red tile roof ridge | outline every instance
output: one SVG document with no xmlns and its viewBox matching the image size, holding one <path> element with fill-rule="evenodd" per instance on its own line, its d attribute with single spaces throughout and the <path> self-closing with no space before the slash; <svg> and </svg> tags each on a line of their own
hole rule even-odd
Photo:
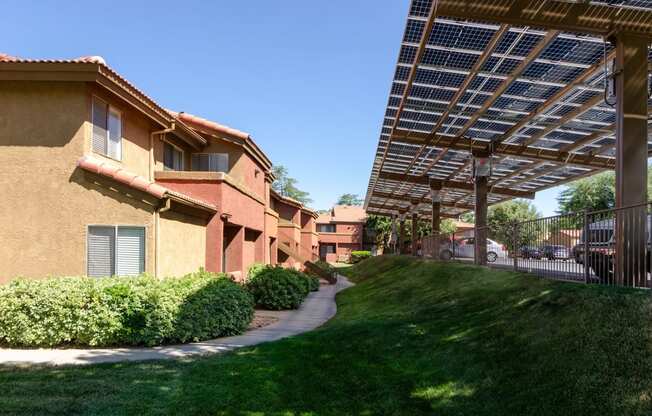
<svg viewBox="0 0 652 416">
<path fill-rule="evenodd" d="M 108 65 L 103 57 L 96 55 L 82 56 L 77 58 L 65 59 L 31 59 L 14 56 L 0 52 L 0 63 L 4 62 L 11 63 L 35 63 L 58 64 L 94 64 L 98 65 L 118 80 L 126 85 L 153 105 L 163 114 L 168 115 L 170 114 L 154 100 L 133 84 L 123 77 Z"/>
<path fill-rule="evenodd" d="M 201 128 L 219 134 L 224 134 L 244 140 L 250 139 L 250 135 L 247 133 L 230 127 L 186 112 L 176 112 L 172 110 L 166 109 L 169 114 L 187 124 Z"/>
</svg>

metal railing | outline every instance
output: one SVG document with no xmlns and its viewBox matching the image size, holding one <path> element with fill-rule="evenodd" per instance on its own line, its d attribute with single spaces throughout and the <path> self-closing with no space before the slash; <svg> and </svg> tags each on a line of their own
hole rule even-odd
<svg viewBox="0 0 652 416">
<path fill-rule="evenodd" d="M 528 272 L 545 278 L 610 285 L 644 288 L 652 287 L 650 271 L 651 233 L 652 204 L 648 203 L 619 208 L 567 214 L 508 224 L 497 227 L 488 227 L 478 230 L 487 234 L 486 265 Z M 476 229 L 457 231 L 451 234 L 441 234 L 424 237 L 421 241 L 420 255 L 429 258 L 474 262 L 479 252 L 475 244 Z"/>
</svg>

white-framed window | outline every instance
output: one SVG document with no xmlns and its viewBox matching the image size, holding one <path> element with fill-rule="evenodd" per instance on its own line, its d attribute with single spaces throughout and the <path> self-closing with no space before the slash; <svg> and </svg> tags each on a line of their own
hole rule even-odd
<svg viewBox="0 0 652 416">
<path fill-rule="evenodd" d="M 164 142 L 164 170 L 183 171 L 183 151 L 178 148 L 170 143 Z"/>
<path fill-rule="evenodd" d="M 122 140 L 122 116 L 121 112 L 104 101 L 93 95 L 92 104 L 92 123 L 93 127 L 92 134 L 92 150 L 96 152 L 117 160 L 121 160 Z"/>
<path fill-rule="evenodd" d="M 200 171 L 223 172 L 227 173 L 229 170 L 229 157 L 228 153 L 193 153 L 191 159 L 193 171 Z"/>
<path fill-rule="evenodd" d="M 123 276 L 134 276 L 145 272 L 145 227 L 133 226 L 118 226 L 90 225 L 87 231 L 87 275 L 91 277 L 103 277 L 116 275 Z"/>
</svg>

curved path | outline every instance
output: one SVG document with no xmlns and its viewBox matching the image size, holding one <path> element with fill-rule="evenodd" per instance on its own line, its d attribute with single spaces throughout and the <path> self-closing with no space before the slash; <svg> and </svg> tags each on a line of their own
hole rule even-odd
<svg viewBox="0 0 652 416">
<path fill-rule="evenodd" d="M 202 342 L 154 347 L 98 348 L 90 349 L 0 349 L 0 365 L 18 365 L 35 364 L 58 365 L 81 364 L 168 359 L 225 352 L 241 347 L 259 344 L 303 333 L 315 329 L 333 317 L 336 312 L 335 294 L 340 291 L 353 285 L 344 276 L 338 276 L 337 285 L 322 285 L 318 292 L 312 292 L 298 310 L 286 311 L 265 311 L 265 315 L 278 317 L 279 321 L 269 326 L 248 331 L 242 335 L 215 339 Z"/>
</svg>

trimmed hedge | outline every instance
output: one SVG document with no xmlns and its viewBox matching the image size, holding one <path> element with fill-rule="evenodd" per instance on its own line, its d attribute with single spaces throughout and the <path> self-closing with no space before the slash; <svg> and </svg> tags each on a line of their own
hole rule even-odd
<svg viewBox="0 0 652 416">
<path fill-rule="evenodd" d="M 293 269 L 287 269 L 279 267 L 266 266 L 261 269 L 257 269 L 255 273 L 250 273 L 250 278 L 246 286 L 253 296 L 256 304 L 264 308 L 272 310 L 295 309 L 299 307 L 310 291 L 319 289 L 319 280 Z"/>
<path fill-rule="evenodd" d="M 357 263 L 361 261 L 371 257 L 371 252 L 369 251 L 352 251 L 351 254 L 351 262 L 353 263 Z"/>
<path fill-rule="evenodd" d="M 9 346 L 32 347 L 48 347 L 64 345 L 95 346 L 130 345 L 155 345 L 196 341 L 241 333 L 247 328 L 253 317 L 253 300 L 251 295 L 243 288 L 222 275 L 200 271 L 180 278 L 157 279 L 146 275 L 135 277 L 116 277 L 97 279 L 82 277 L 70 277 L 41 280 L 17 280 L 0 287 L 0 344 Z"/>
</svg>

